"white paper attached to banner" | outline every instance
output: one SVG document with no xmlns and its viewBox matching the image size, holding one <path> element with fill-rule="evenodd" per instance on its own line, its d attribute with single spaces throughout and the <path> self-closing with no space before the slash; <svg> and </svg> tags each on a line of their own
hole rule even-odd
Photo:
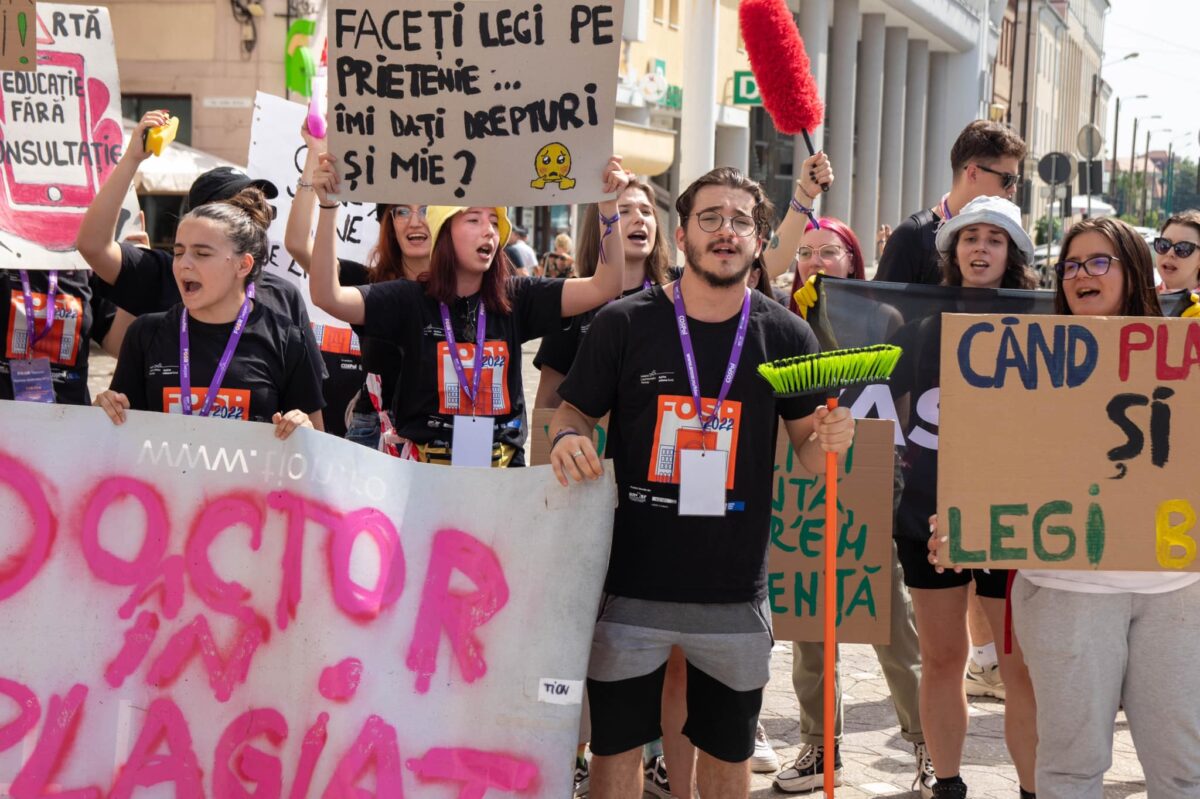
<svg viewBox="0 0 1200 799">
<path fill-rule="evenodd" d="M 405 462 L 315 431 L 302 430 L 280 443 L 270 425 L 132 412 L 124 426 L 112 426 L 99 409 L 0 401 L 0 642 L 0 796 L 225 797 L 569 796 L 590 641 L 608 558 L 616 491 L 612 478 L 562 489 L 547 467 L 477 470 Z"/>
</svg>

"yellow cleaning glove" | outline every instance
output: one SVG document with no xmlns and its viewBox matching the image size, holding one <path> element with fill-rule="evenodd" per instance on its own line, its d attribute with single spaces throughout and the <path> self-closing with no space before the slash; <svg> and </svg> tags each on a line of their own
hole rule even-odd
<svg viewBox="0 0 1200 799">
<path fill-rule="evenodd" d="M 1193 292 L 1190 296 L 1191 304 L 1182 312 L 1181 316 L 1184 318 L 1196 318 L 1200 317 L 1200 296 Z"/>
<path fill-rule="evenodd" d="M 811 276 L 794 294 L 794 299 L 797 305 L 802 318 L 807 320 L 808 312 L 816 303 L 818 297 L 815 285 L 818 274 L 824 274 L 823 269 L 817 273 Z"/>
</svg>

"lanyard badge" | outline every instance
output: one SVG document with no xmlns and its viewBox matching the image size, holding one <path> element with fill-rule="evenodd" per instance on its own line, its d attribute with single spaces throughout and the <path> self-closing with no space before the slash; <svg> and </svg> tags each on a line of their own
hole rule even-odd
<svg viewBox="0 0 1200 799">
<path fill-rule="evenodd" d="M 244 332 L 245 326 L 255 294 L 255 288 L 252 283 L 247 289 L 245 299 L 240 309 L 228 342 L 218 364 L 199 413 L 201 417 L 209 416 L 226 373 L 231 363 L 238 343 Z M 185 307 L 181 312 L 180 329 L 180 392 L 181 410 L 184 415 L 192 415 L 192 408 L 190 366 L 190 340 L 188 326 L 188 312 Z"/>
</svg>

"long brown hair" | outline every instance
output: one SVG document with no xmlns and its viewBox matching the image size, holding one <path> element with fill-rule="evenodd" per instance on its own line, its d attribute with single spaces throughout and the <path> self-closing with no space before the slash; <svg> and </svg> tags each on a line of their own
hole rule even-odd
<svg viewBox="0 0 1200 799">
<path fill-rule="evenodd" d="M 656 224 L 656 231 L 651 250 L 644 264 L 644 278 L 659 286 L 667 282 L 667 269 L 670 264 L 668 248 L 653 186 L 644 178 L 632 178 L 622 194 L 636 188 L 646 195 L 652 208 Z M 583 217 L 576 246 L 575 274 L 580 277 L 590 277 L 594 274 L 599 258 L 600 235 L 599 208 L 597 204 L 589 204 L 582 209 Z"/>
<path fill-rule="evenodd" d="M 371 250 L 368 256 L 369 282 L 374 283 L 406 278 L 404 267 L 405 257 L 399 243 L 395 228 L 395 223 L 392 217 L 392 211 L 397 205 L 380 205 L 380 210 L 377 215 L 379 223 L 379 236 L 376 244 Z"/>
<path fill-rule="evenodd" d="M 1065 257 L 1074 238 L 1085 233 L 1092 232 L 1101 234 L 1111 243 L 1122 266 L 1123 280 L 1123 302 L 1120 316 L 1161 316 L 1161 310 L 1154 284 L 1153 265 L 1148 246 L 1137 232 L 1125 222 L 1109 217 L 1085 219 L 1073 225 L 1065 235 L 1061 244 L 1060 253 Z M 1062 278 L 1055 282 L 1055 314 L 1068 315 L 1072 313 L 1067 303 Z"/>
<path fill-rule="evenodd" d="M 1007 245 L 1006 262 L 1000 288 L 1033 289 L 1038 286 L 1037 276 L 1027 264 L 1025 255 L 1006 232 Z M 965 227 L 955 234 L 949 251 L 940 258 L 943 276 L 943 285 L 952 286 L 963 286 L 961 269 L 957 257 L 957 245 Z"/>
<path fill-rule="evenodd" d="M 433 245 L 429 270 L 419 278 L 425 285 L 427 294 L 450 307 L 458 297 L 456 272 L 458 264 L 454 249 L 451 231 L 456 214 L 443 224 Z M 511 314 L 512 307 L 507 288 L 508 280 L 512 273 L 511 265 L 505 254 L 502 246 L 498 246 L 491 264 L 483 275 L 480 295 L 488 312 L 499 314 Z"/>
</svg>

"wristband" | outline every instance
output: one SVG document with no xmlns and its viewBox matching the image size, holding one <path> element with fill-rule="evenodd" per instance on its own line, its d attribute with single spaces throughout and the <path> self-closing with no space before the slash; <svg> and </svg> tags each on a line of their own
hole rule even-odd
<svg viewBox="0 0 1200 799">
<path fill-rule="evenodd" d="M 335 209 L 340 208 L 341 204 L 340 203 L 326 204 L 318 202 L 319 208 L 324 209 Z"/>
<path fill-rule="evenodd" d="M 619 222 L 620 216 L 619 212 L 611 217 L 607 217 L 600 211 L 599 216 L 600 222 L 605 228 L 601 236 L 598 260 L 602 263 L 608 263 L 604 251 L 604 240 L 613 233 L 613 227 Z"/>
<path fill-rule="evenodd" d="M 297 190 L 310 190 L 313 188 L 313 184 L 310 182 L 306 182 L 302 179 L 298 179 L 297 184 Z"/>
<path fill-rule="evenodd" d="M 580 435 L 578 431 L 571 427 L 564 427 L 557 432 L 553 438 L 551 443 L 550 450 L 552 452 L 559 442 L 562 439 L 569 435 Z"/>
<path fill-rule="evenodd" d="M 803 214 L 807 215 L 814 229 L 819 231 L 821 228 L 819 222 L 815 214 L 814 209 L 803 205 L 793 196 L 790 200 L 790 207 L 797 212 Z"/>
</svg>

